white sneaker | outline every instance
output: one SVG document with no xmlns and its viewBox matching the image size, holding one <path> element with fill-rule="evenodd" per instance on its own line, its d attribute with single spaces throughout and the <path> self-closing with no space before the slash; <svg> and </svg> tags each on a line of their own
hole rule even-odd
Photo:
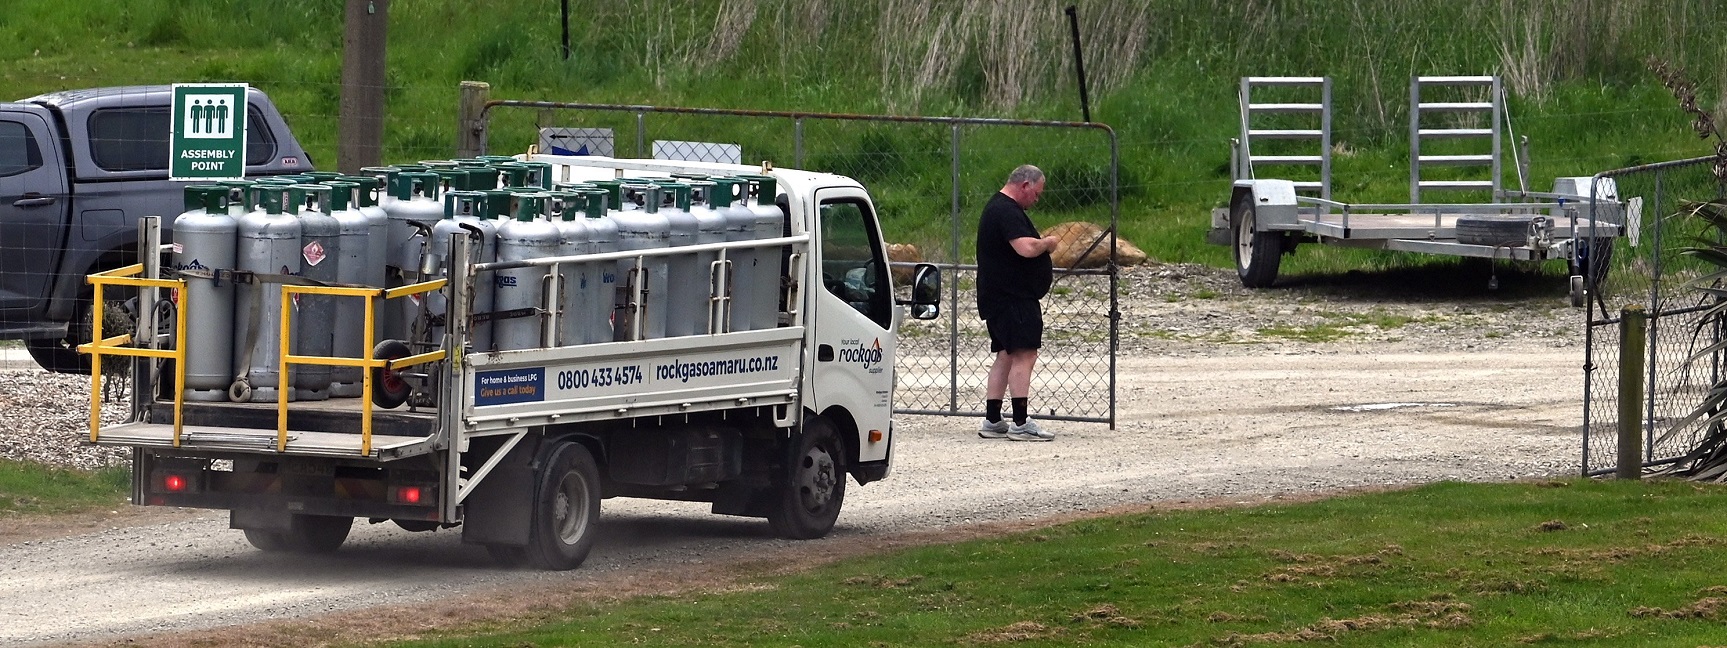
<svg viewBox="0 0 1727 648">
<path fill-rule="evenodd" d="M 985 419 L 979 427 L 978 436 L 987 439 L 994 439 L 1007 438 L 1010 427 L 1010 422 L 1006 419 L 991 422 Z"/>
<path fill-rule="evenodd" d="M 1043 430 L 1034 420 L 1027 418 L 1025 425 L 1010 425 L 1006 435 L 1010 440 L 1019 441 L 1052 441 L 1055 437 L 1054 433 Z"/>
</svg>

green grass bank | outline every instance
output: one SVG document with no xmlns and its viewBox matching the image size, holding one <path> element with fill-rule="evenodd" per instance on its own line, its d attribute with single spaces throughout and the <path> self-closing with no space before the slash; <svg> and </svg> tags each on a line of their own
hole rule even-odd
<svg viewBox="0 0 1727 648">
<path fill-rule="evenodd" d="M 1350 201 L 1406 200 L 1408 78 L 1418 74 L 1501 74 L 1508 84 L 1518 133 L 1531 139 L 1533 188 L 1545 191 L 1553 178 L 1707 153 L 1644 61 L 1653 55 L 1683 66 L 1698 83 L 1704 103 L 1720 107 L 1727 61 L 1715 3 L 1704 0 L 1628 0 L 1608 6 L 1544 0 L 1226 2 L 1222 0 L 1132 0 L 1078 4 L 1095 120 L 1112 125 L 1120 139 L 1123 234 L 1160 260 L 1228 264 L 1227 250 L 1202 244 L 1208 209 L 1226 199 L 1228 140 L 1237 131 L 1235 88 L 1242 75 L 1330 75 L 1336 84 L 1336 195 Z M 487 3 L 426 0 L 391 4 L 385 161 L 450 157 L 453 152 L 458 82 L 488 81 L 496 98 L 790 110 L 1076 120 L 1080 115 L 1063 4 L 1021 0 L 872 0 L 570 1 L 570 51 L 563 57 L 558 0 Z M 0 81 L 15 98 L 58 89 L 140 83 L 243 81 L 263 88 L 277 100 L 317 161 L 329 168 L 336 158 L 342 0 L 266 3 L 237 0 L 133 0 L 93 3 L 16 0 L 0 17 Z M 891 238 L 945 251 L 950 245 L 947 132 L 913 128 L 857 128 L 815 133 L 804 164 L 863 176 L 877 195 Z M 1107 146 L 1081 138 L 999 132 L 966 132 L 961 213 L 970 215 L 1013 165 L 1026 160 L 1045 165 L 1055 182 L 1038 220 L 1108 219 L 1098 200 L 1107 165 Z M 699 124 L 655 124 L 673 135 L 743 143 L 749 159 L 792 160 L 785 127 L 712 120 Z M 1388 267 L 1420 261 L 1420 257 L 1328 249 L 1297 254 L 1285 270 Z M 499 118 L 493 149 L 518 152 L 540 125 L 589 125 L 600 117 L 522 113 Z"/>
</svg>

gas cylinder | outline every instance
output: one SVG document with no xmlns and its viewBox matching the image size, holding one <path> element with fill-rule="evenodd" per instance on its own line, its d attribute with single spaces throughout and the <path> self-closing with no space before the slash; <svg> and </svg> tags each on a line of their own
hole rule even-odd
<svg viewBox="0 0 1727 648">
<path fill-rule="evenodd" d="M 545 306 L 557 307 L 543 299 L 548 266 L 531 266 L 497 271 L 495 275 L 494 309 L 498 314 L 511 316 L 493 320 L 493 338 L 499 351 L 546 347 L 543 334 L 545 320 L 538 310 Z M 559 256 L 562 235 L 559 226 L 544 217 L 550 195 L 542 193 L 519 196 L 516 218 L 500 224 L 497 229 L 497 261 L 516 261 Z M 519 316 L 509 311 L 533 310 L 535 315 Z"/>
<path fill-rule="evenodd" d="M 613 317 L 617 302 L 618 263 L 609 261 L 589 263 L 590 270 L 584 274 L 590 280 L 581 287 L 587 293 L 586 302 L 590 308 L 576 319 L 586 321 L 580 324 L 584 343 L 600 343 L 614 340 Z M 585 197 L 583 219 L 585 223 L 591 253 L 600 254 L 618 251 L 618 224 L 608 217 L 608 191 L 598 188 L 577 190 L 578 195 Z"/>
<path fill-rule="evenodd" d="M 614 340 L 626 340 L 665 337 L 667 321 L 666 302 L 668 280 L 668 267 L 666 255 L 640 258 L 620 259 L 617 264 L 618 282 L 622 294 L 614 320 Z M 640 195 L 644 197 L 643 209 L 610 212 L 609 218 L 616 226 L 618 251 L 660 249 L 670 246 L 671 223 L 659 210 L 662 189 L 658 185 L 644 183 L 624 185 L 622 189 L 632 195 Z"/>
<path fill-rule="evenodd" d="M 665 303 L 666 315 L 666 336 L 682 336 L 707 332 L 710 295 L 708 276 L 715 252 L 671 255 L 668 260 L 668 272 L 678 280 L 668 283 Z M 659 185 L 669 199 L 659 207 L 660 213 L 669 221 L 669 247 L 683 247 L 697 244 L 701 224 L 690 211 L 690 185 L 656 178 Z"/>
<path fill-rule="evenodd" d="M 559 317 L 555 340 L 561 346 L 587 343 L 585 326 L 589 320 L 591 310 L 601 307 L 590 302 L 588 286 L 598 280 L 593 276 L 596 264 L 571 262 L 560 264 L 560 294 L 558 298 Z M 558 243 L 555 256 L 571 256 L 592 254 L 592 246 L 584 213 L 587 197 L 573 191 L 554 191 L 549 193 L 547 215 L 558 231 Z"/>
<path fill-rule="evenodd" d="M 229 389 L 229 399 L 237 402 L 273 402 L 277 400 L 279 377 L 281 283 L 255 281 L 237 285 L 232 340 L 238 376 Z M 243 215 L 237 225 L 236 270 L 264 274 L 297 275 L 301 273 L 300 241 L 301 227 L 299 219 L 283 210 L 291 205 L 290 185 L 260 183 L 251 189 L 256 208 Z M 289 400 L 295 399 L 294 390 L 290 389 Z"/>
<path fill-rule="evenodd" d="M 469 236 L 468 232 L 462 225 L 474 227 L 481 231 L 481 239 L 472 248 L 471 263 L 486 263 L 495 260 L 496 230 L 495 221 L 481 218 L 480 201 L 485 196 L 482 192 L 458 191 L 445 196 L 445 218 L 433 226 L 428 249 L 431 250 L 421 268 L 426 277 L 446 277 L 453 281 L 472 281 L 470 314 L 490 313 L 493 309 L 495 278 L 487 276 L 469 277 L 465 268 L 453 274 L 446 263 L 452 236 Z M 489 322 L 477 321 L 470 327 L 470 341 L 472 346 L 467 352 L 485 352 L 493 349 L 492 327 Z M 433 293 L 430 310 L 435 315 L 442 315 L 446 312 L 442 300 L 446 292 Z M 445 328 L 435 325 L 431 330 L 433 344 L 441 342 Z"/>
<path fill-rule="evenodd" d="M 290 190 L 293 210 L 301 225 L 300 252 L 303 277 L 326 284 L 340 281 L 341 222 L 330 213 L 330 185 L 294 185 Z M 327 357 L 333 355 L 337 321 L 337 302 L 335 296 L 308 293 L 299 295 L 293 306 L 294 318 L 291 331 L 295 344 L 290 347 L 296 355 Z M 332 380 L 332 366 L 325 364 L 302 364 L 290 368 L 298 401 L 329 399 Z"/>
<path fill-rule="evenodd" d="M 384 206 L 389 222 L 386 242 L 390 251 L 388 264 L 404 275 L 404 283 L 413 283 L 421 262 L 424 238 L 419 238 L 421 229 L 407 223 L 411 221 L 429 227 L 443 219 L 444 211 L 440 198 L 442 194 L 439 174 L 428 172 L 404 172 L 397 175 L 394 189 L 395 201 Z"/>
<path fill-rule="evenodd" d="M 784 246 L 755 248 L 756 255 L 752 272 L 752 287 L 757 291 L 751 299 L 749 329 L 770 329 L 779 326 L 780 303 L 783 297 L 783 290 L 778 280 L 782 273 Z M 753 241 L 788 236 L 786 215 L 776 203 L 777 182 L 772 176 L 742 174 L 737 177 L 748 182 L 748 191 L 742 198 L 753 195 L 756 199 L 753 203 L 743 200 L 738 201 L 747 207 L 753 216 L 751 229 Z"/>
<path fill-rule="evenodd" d="M 337 282 L 354 285 L 378 285 L 368 283 L 374 274 L 381 275 L 382 265 L 370 255 L 373 223 L 355 202 L 361 184 L 339 180 L 325 181 L 331 190 L 329 201 L 330 214 L 340 225 L 337 259 Z M 365 302 L 362 297 L 335 296 L 334 342 L 331 355 L 349 358 L 360 358 L 366 349 Z M 361 367 L 336 366 L 331 368 L 330 395 L 334 397 L 360 397 L 363 391 Z"/>
<path fill-rule="evenodd" d="M 750 330 L 757 295 L 765 289 L 757 284 L 773 279 L 757 279 L 757 261 L 761 251 L 756 248 L 734 248 L 728 250 L 729 269 L 729 307 L 728 330 L 735 331 Z M 740 191 L 748 182 L 735 178 L 720 177 L 712 180 L 715 186 L 708 192 L 709 205 L 723 221 L 727 242 L 753 241 L 755 216 L 748 208 L 735 202 Z"/>
<path fill-rule="evenodd" d="M 729 329 L 729 320 L 732 268 L 735 264 L 732 256 L 735 251 L 727 250 L 724 263 L 720 263 L 720 255 L 718 251 L 703 252 L 698 255 L 698 268 L 708 279 L 707 295 L 702 302 L 709 315 L 704 320 L 708 326 L 698 328 L 694 333 L 723 332 Z M 710 204 L 718 185 L 704 176 L 685 181 L 691 188 L 689 211 L 696 219 L 698 224 L 696 244 L 722 243 L 730 240 L 727 218 Z"/>
<path fill-rule="evenodd" d="M 233 350 L 234 284 L 228 280 L 217 281 L 207 278 L 187 278 L 186 296 L 179 300 L 180 307 L 188 309 L 185 338 L 177 342 L 184 348 L 186 368 L 184 391 L 186 399 L 197 401 L 219 401 L 227 399 L 227 389 L 234 379 Z M 189 185 L 184 190 L 186 209 L 173 223 L 174 244 L 173 265 L 175 270 L 211 271 L 234 269 L 235 263 L 237 221 L 229 212 L 230 187 L 218 185 Z"/>
</svg>

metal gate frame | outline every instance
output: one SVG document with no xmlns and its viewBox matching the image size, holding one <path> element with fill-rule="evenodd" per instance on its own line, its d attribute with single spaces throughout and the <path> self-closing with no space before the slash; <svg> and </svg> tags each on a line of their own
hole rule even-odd
<svg viewBox="0 0 1727 648">
<path fill-rule="evenodd" d="M 1110 249 L 1108 266 L 1094 270 L 1056 269 L 1058 283 L 1069 276 L 1098 276 L 1108 279 L 1107 401 L 1101 415 L 1039 415 L 1044 419 L 1107 423 L 1114 430 L 1117 404 L 1116 354 L 1119 346 L 1119 266 L 1116 242 L 1119 220 L 1119 143 L 1114 129 L 1103 123 L 956 117 L 935 117 L 701 108 L 516 100 L 488 100 L 488 85 L 464 81 L 459 112 L 460 130 L 456 157 L 471 157 L 486 154 L 491 118 L 495 109 L 525 109 L 541 111 L 585 111 L 635 114 L 635 141 L 637 157 L 646 152 L 648 114 L 717 116 L 790 121 L 793 130 L 794 168 L 804 168 L 804 127 L 806 122 L 861 122 L 945 125 L 951 130 L 950 215 L 953 229 L 950 242 L 952 259 L 961 259 L 961 126 L 976 126 L 1097 131 L 1107 136 L 1110 153 L 1108 187 L 1110 222 L 1104 236 L 1092 242 L 1087 254 L 1106 242 Z M 896 413 L 954 416 L 982 416 L 981 410 L 960 407 L 960 374 L 959 273 L 975 271 L 975 265 L 939 264 L 948 275 L 948 402 L 946 408 L 895 409 Z M 1047 348 L 1040 355 L 1040 366 L 1046 368 L 1062 359 Z"/>
<path fill-rule="evenodd" d="M 1627 213 L 1627 225 L 1641 229 L 1642 244 L 1633 248 L 1634 237 L 1615 242 L 1609 262 L 1586 278 L 1589 296 L 1586 317 L 1581 474 L 1589 476 L 1613 473 L 1618 462 L 1617 438 L 1621 387 L 1618 373 L 1622 354 L 1637 353 L 1645 357 L 1640 390 L 1641 467 L 1648 468 L 1671 464 L 1685 457 L 1706 431 L 1699 420 L 1677 429 L 1711 386 L 1722 380 L 1726 358 L 1719 352 L 1693 360 L 1695 353 L 1721 340 L 1724 332 L 1718 323 L 1703 320 L 1716 303 L 1690 286 L 1680 248 L 1692 244 L 1686 222 L 1671 217 L 1679 200 L 1720 198 L 1724 192 L 1711 173 L 1714 155 L 1625 168 L 1596 174 L 1595 179 L 1614 178 L 1621 198 L 1642 197 L 1641 219 Z M 1642 349 L 1623 349 L 1619 326 L 1626 308 L 1642 308 L 1647 320 L 1645 339 Z"/>
</svg>

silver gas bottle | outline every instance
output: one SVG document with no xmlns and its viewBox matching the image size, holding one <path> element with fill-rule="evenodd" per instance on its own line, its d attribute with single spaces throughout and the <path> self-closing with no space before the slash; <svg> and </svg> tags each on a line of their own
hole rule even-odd
<svg viewBox="0 0 1727 648">
<path fill-rule="evenodd" d="M 390 254 L 387 264 L 395 269 L 405 283 L 418 282 L 417 272 L 421 264 L 425 240 L 421 235 L 422 229 L 413 223 L 428 228 L 443 219 L 444 212 L 438 174 L 429 172 L 404 172 L 397 175 L 394 190 L 395 200 L 384 206 L 389 220 L 387 242 Z"/>
<path fill-rule="evenodd" d="M 588 286 L 598 281 L 595 275 L 596 263 L 567 262 L 560 264 L 560 293 L 556 299 L 560 314 L 555 339 L 556 345 L 563 346 L 588 343 L 586 328 L 591 311 L 602 307 L 591 300 Z M 548 219 L 556 226 L 558 233 L 556 256 L 571 256 L 592 254 L 593 248 L 584 213 L 587 197 L 574 191 L 550 191 L 546 210 Z M 608 301 L 604 307 L 610 309 Z"/>
<path fill-rule="evenodd" d="M 187 326 L 184 338 L 176 343 L 184 348 L 186 368 L 184 391 L 186 399 L 197 401 L 219 401 L 227 399 L 227 391 L 234 378 L 233 345 L 234 288 L 231 280 L 205 277 L 187 278 L 186 294 L 178 300 L 179 307 L 187 309 Z M 191 185 L 184 189 L 186 209 L 173 223 L 173 266 L 175 270 L 207 273 L 235 268 L 237 221 L 228 211 L 229 187 L 217 185 Z"/>
<path fill-rule="evenodd" d="M 336 283 L 340 280 L 341 224 L 330 212 L 331 186 L 306 184 L 290 187 L 291 207 L 301 225 L 300 251 L 301 275 L 310 280 L 325 283 Z M 290 346 L 294 354 L 327 358 L 333 355 L 337 321 L 337 302 L 335 296 L 306 293 L 293 300 L 294 321 L 291 328 L 294 344 Z M 333 375 L 331 364 L 303 364 L 290 368 L 298 401 L 329 399 Z"/>
<path fill-rule="evenodd" d="M 366 275 L 360 283 L 374 287 L 386 287 L 389 218 L 387 213 L 378 203 L 383 195 L 378 178 L 363 175 L 359 176 L 342 176 L 339 181 L 356 184 L 348 205 L 360 212 L 369 224 L 366 239 L 365 263 Z"/>
<path fill-rule="evenodd" d="M 667 272 L 677 279 L 668 283 L 666 295 L 666 337 L 683 336 L 707 332 L 708 326 L 709 282 L 705 279 L 715 253 L 676 254 L 669 256 Z M 666 196 L 657 208 L 669 223 L 668 246 L 673 247 L 691 246 L 697 244 L 700 223 L 689 211 L 689 185 L 660 179 L 655 179 Z"/>
<path fill-rule="evenodd" d="M 280 323 L 282 283 L 261 278 L 237 286 L 232 340 L 238 376 L 229 390 L 229 399 L 238 402 L 273 402 L 277 400 L 279 383 Z M 290 185 L 261 183 L 251 188 L 255 208 L 238 219 L 237 231 L 236 270 L 267 275 L 301 275 L 300 239 L 301 227 L 298 217 L 283 210 L 292 204 Z M 288 400 L 295 400 L 294 391 L 290 385 Z"/>
<path fill-rule="evenodd" d="M 544 300 L 548 266 L 530 266 L 497 271 L 495 277 L 493 335 L 497 350 L 503 351 L 546 347 L 543 309 L 548 306 L 557 307 L 556 300 Z M 561 243 L 560 226 L 544 218 L 550 195 L 539 193 L 519 196 L 517 218 L 499 225 L 497 229 L 497 261 L 517 261 L 558 256 Z"/>
<path fill-rule="evenodd" d="M 472 246 L 471 263 L 487 263 L 496 259 L 496 222 L 483 218 L 480 204 L 485 195 L 480 192 L 461 191 L 448 194 L 445 201 L 445 218 L 434 225 L 428 249 L 432 250 L 421 269 L 427 278 L 444 277 L 454 281 L 472 281 L 470 313 L 475 315 L 492 312 L 493 308 L 495 278 L 490 275 L 470 276 L 468 268 L 452 270 L 447 263 L 451 237 L 456 236 L 469 236 L 470 232 L 464 225 L 479 231 L 480 240 Z M 492 325 L 487 321 L 476 319 L 470 328 L 468 352 L 485 352 L 493 350 Z M 444 297 L 447 291 L 430 293 L 430 311 L 440 320 L 445 313 Z M 430 328 L 432 344 L 441 343 L 445 331 L 444 327 L 435 325 Z"/>
<path fill-rule="evenodd" d="M 782 264 L 785 252 L 785 246 L 757 248 L 752 272 L 752 283 L 758 292 L 751 298 L 749 329 L 770 329 L 779 326 L 780 305 L 784 290 L 779 280 L 783 271 Z M 756 197 L 754 201 L 745 203 L 753 215 L 751 230 L 753 239 L 758 240 L 777 238 L 788 235 L 786 215 L 777 204 L 777 180 L 770 175 L 744 175 L 736 176 L 748 182 L 748 195 Z"/>
<path fill-rule="evenodd" d="M 329 200 L 330 214 L 340 225 L 337 257 L 337 281 L 343 284 L 358 285 L 378 285 L 368 283 L 374 274 L 381 274 L 382 265 L 370 256 L 371 246 L 369 238 L 375 223 L 355 204 L 360 184 L 339 179 L 323 182 L 331 189 Z M 342 296 L 335 298 L 334 338 L 331 355 L 348 358 L 360 358 L 366 349 L 365 298 Z M 358 397 L 363 394 L 362 371 L 359 367 L 335 366 L 331 368 L 330 396 L 343 398 Z"/>
<path fill-rule="evenodd" d="M 639 205 L 633 200 L 626 200 L 623 194 L 623 186 L 626 182 L 619 180 L 598 180 L 588 183 L 608 191 L 607 206 L 608 212 L 628 211 L 640 209 Z"/>
<path fill-rule="evenodd" d="M 619 283 L 618 264 L 610 261 L 588 263 L 589 270 L 583 274 L 588 280 L 579 287 L 587 294 L 585 301 L 591 307 L 577 318 L 585 321 L 580 323 L 582 343 L 596 343 L 614 340 L 613 321 Z M 618 223 L 607 217 L 610 192 L 600 188 L 578 189 L 577 194 L 585 198 L 582 218 L 585 222 L 591 254 L 601 254 L 618 251 Z"/>
<path fill-rule="evenodd" d="M 668 281 L 667 256 L 658 256 L 620 259 L 617 264 L 619 293 L 618 306 L 614 319 L 614 340 L 627 340 L 665 337 L 667 321 L 666 301 Z M 627 184 L 621 188 L 629 196 L 641 195 L 644 201 L 642 209 L 609 212 L 609 217 L 617 227 L 619 251 L 662 249 L 670 246 L 670 221 L 659 212 L 661 189 L 657 184 Z"/>
<path fill-rule="evenodd" d="M 698 260 L 699 271 L 707 277 L 707 295 L 703 305 L 707 308 L 706 326 L 698 329 L 695 333 L 724 332 L 730 329 L 729 321 L 732 269 L 735 265 L 734 251 L 728 250 L 723 255 L 717 251 L 700 253 Z M 731 241 L 727 218 L 712 205 L 713 194 L 718 190 L 717 182 L 704 178 L 686 180 L 691 188 L 689 212 L 696 218 L 698 225 L 696 244 L 701 245 Z"/>
<path fill-rule="evenodd" d="M 761 293 L 772 292 L 761 284 L 770 281 L 776 288 L 778 283 L 773 277 L 758 278 L 757 266 L 760 250 L 756 248 L 733 248 L 728 251 L 729 289 L 728 330 L 734 331 L 751 330 L 752 318 Z M 755 214 L 746 207 L 737 203 L 740 192 L 747 191 L 747 181 L 740 178 L 713 178 L 714 187 L 708 192 L 709 205 L 723 221 L 727 241 L 734 242 L 754 240 Z"/>
</svg>

